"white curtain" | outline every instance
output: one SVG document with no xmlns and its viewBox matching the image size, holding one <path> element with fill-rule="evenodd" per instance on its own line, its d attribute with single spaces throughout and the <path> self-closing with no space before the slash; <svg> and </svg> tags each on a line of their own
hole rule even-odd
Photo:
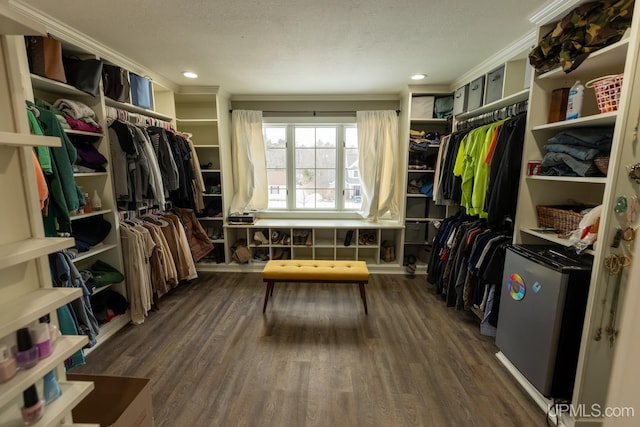
<svg viewBox="0 0 640 427">
<path fill-rule="evenodd" d="M 399 215 L 397 196 L 397 177 L 398 169 L 397 165 L 398 151 L 398 117 L 395 111 L 383 110 L 379 111 L 357 111 L 357 121 L 359 156 L 359 168 L 361 179 L 361 194 L 362 200 L 361 215 L 366 219 L 372 221 L 380 219 L 398 219 Z"/>
<path fill-rule="evenodd" d="M 232 164 L 234 176 L 234 194 L 230 208 L 230 213 L 239 214 L 252 210 L 266 209 L 268 205 L 266 162 L 265 150 L 262 127 L 262 111 L 233 110 L 232 115 Z"/>
</svg>

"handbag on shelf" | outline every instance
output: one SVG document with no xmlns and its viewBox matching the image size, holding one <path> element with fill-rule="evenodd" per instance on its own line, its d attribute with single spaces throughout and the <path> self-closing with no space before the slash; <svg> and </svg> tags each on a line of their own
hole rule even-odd
<svg viewBox="0 0 640 427">
<path fill-rule="evenodd" d="M 116 101 L 128 103 L 130 100 L 130 85 L 126 70 L 116 66 L 108 64 L 103 64 L 102 76 L 104 95 Z"/>
<path fill-rule="evenodd" d="M 103 62 L 98 59 L 90 59 L 82 60 L 77 58 L 67 57 L 64 60 L 65 73 L 67 77 L 68 83 L 82 91 L 96 97 L 99 93 L 100 81 L 102 77 Z"/>
<path fill-rule="evenodd" d="M 138 75 L 134 73 L 129 73 L 130 79 L 131 96 L 132 104 L 140 107 L 148 109 L 152 109 L 151 88 L 151 82 L 148 78 Z"/>
<path fill-rule="evenodd" d="M 25 41 L 30 72 L 37 75 L 64 83 L 67 83 L 62 56 L 62 45 L 60 41 L 51 37 L 33 36 L 25 36 Z"/>
</svg>

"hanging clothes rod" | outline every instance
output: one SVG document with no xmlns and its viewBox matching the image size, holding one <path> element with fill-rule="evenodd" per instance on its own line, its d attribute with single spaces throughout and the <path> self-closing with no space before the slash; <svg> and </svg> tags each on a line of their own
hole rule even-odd
<svg viewBox="0 0 640 427">
<path fill-rule="evenodd" d="M 328 110 L 317 111 L 309 110 L 262 110 L 263 115 L 270 115 L 285 116 L 289 115 L 294 116 L 300 115 L 316 117 L 320 115 L 324 115 L 337 116 L 341 115 L 350 116 L 355 116 L 358 111 L 352 110 L 332 110 L 334 111 Z M 401 110 L 395 110 L 396 114 L 400 114 Z M 233 109 L 229 109 L 229 113 L 233 113 Z"/>
<path fill-rule="evenodd" d="M 456 128 L 458 130 L 466 130 L 509 118 L 527 112 L 528 104 L 528 99 L 520 102 L 512 104 L 490 112 L 488 112 L 461 122 L 457 123 Z"/>
<path fill-rule="evenodd" d="M 162 120 L 137 113 L 134 113 L 110 106 L 106 106 L 107 118 L 113 120 L 119 120 L 126 121 L 137 124 L 148 125 L 160 127 L 171 131 L 175 131 L 173 124 Z"/>
</svg>

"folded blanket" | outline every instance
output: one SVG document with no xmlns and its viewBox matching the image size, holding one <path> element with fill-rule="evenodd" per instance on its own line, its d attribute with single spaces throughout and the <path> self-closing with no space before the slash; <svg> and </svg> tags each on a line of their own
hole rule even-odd
<svg viewBox="0 0 640 427">
<path fill-rule="evenodd" d="M 84 121 L 94 126 L 99 127 L 99 125 L 96 121 L 96 116 L 94 111 L 84 103 L 67 99 L 59 99 L 55 101 L 54 106 L 65 114 L 75 119 L 79 119 Z"/>
</svg>

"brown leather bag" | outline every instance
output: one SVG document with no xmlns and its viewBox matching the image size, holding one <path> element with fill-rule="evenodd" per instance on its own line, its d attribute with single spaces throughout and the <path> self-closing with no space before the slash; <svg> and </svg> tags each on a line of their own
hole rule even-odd
<svg viewBox="0 0 640 427">
<path fill-rule="evenodd" d="M 30 72 L 41 76 L 61 82 L 66 83 L 67 81 L 64 69 L 62 57 L 62 45 L 60 41 L 51 37 L 31 36 L 26 36 L 25 39 Z"/>
</svg>

